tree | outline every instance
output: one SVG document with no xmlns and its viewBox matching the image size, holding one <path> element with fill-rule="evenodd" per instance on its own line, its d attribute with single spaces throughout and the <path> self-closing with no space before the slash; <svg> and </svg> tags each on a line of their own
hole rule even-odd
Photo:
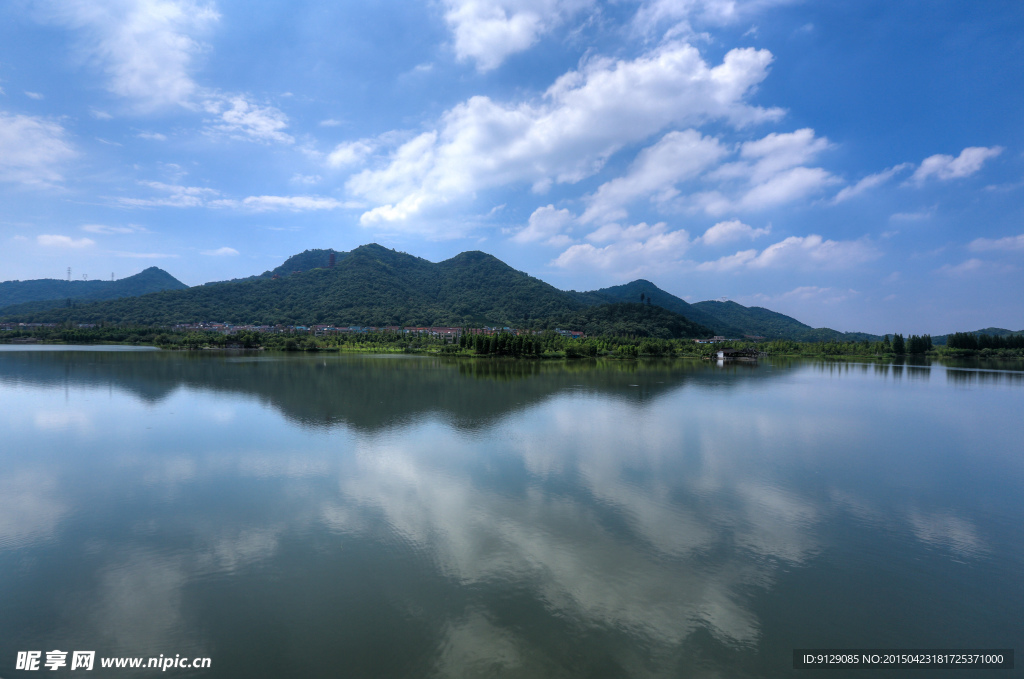
<svg viewBox="0 0 1024 679">
<path fill-rule="evenodd" d="M 894 353 L 898 354 L 902 354 L 906 353 L 905 340 L 901 334 L 895 334 L 892 344 L 892 349 Z"/>
</svg>

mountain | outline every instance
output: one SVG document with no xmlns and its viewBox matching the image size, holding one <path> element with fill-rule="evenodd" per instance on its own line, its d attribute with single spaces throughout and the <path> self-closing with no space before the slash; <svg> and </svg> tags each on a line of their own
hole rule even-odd
<svg viewBox="0 0 1024 679">
<path fill-rule="evenodd" d="M 483 252 L 466 252 L 438 264 L 373 244 L 359 247 L 337 259 L 335 268 L 315 268 L 274 278 L 263 277 L 206 284 L 183 290 L 115 300 L 72 309 L 55 309 L 32 316 L 31 320 L 54 322 L 72 318 L 79 322 L 117 321 L 126 323 L 166 325 L 207 320 L 241 323 L 301 325 L 317 323 L 375 325 L 491 325 L 540 326 L 588 306 L 571 295 L 511 267 Z M 308 251 L 287 262 L 284 269 L 298 262 L 321 261 L 326 251 Z"/>
<path fill-rule="evenodd" d="M 620 336 L 653 337 L 663 339 L 706 337 L 713 335 L 713 330 L 693 322 L 684 316 L 654 304 L 642 304 L 637 301 L 602 304 L 585 308 L 561 319 L 561 327 L 582 331 L 589 335 L 610 334 Z"/>
<path fill-rule="evenodd" d="M 762 336 L 769 339 L 790 338 L 814 329 L 790 317 L 761 307 L 745 307 L 733 301 L 705 301 L 691 305 L 699 310 L 735 328 L 741 329 L 740 334 Z"/>
<path fill-rule="evenodd" d="M 584 300 L 592 304 L 616 302 L 640 302 L 642 293 L 653 304 L 681 315 L 693 323 L 704 326 L 711 331 L 707 335 L 721 335 L 740 336 L 744 332 L 721 319 L 661 289 L 649 281 L 643 279 L 639 279 L 625 284 L 577 294 L 579 299 Z"/>
<path fill-rule="evenodd" d="M 116 283 L 94 281 L 90 291 L 121 291 L 116 298 L 84 305 L 90 298 L 76 297 L 68 309 L 68 294 L 76 284 L 63 281 L 17 282 L 3 286 L 45 283 L 54 297 L 2 309 L 0 315 L 12 321 L 61 322 L 113 322 L 144 325 L 168 325 L 206 321 L 267 325 L 436 325 L 459 326 L 563 327 L 593 334 L 609 333 L 661 337 L 706 337 L 716 334 L 737 338 L 747 335 L 810 341 L 878 339 L 872 335 L 812 328 L 790 317 L 759 307 L 745 307 L 734 302 L 688 303 L 644 279 L 588 292 L 562 291 L 481 251 L 465 252 L 437 263 L 370 243 L 347 252 L 324 249 L 308 250 L 288 258 L 281 266 L 260 275 L 188 288 L 156 267 Z"/>
<path fill-rule="evenodd" d="M 280 266 L 270 271 L 264 272 L 263 277 L 282 276 L 303 272 L 318 268 L 329 268 L 331 254 L 335 255 L 335 264 L 348 256 L 347 252 L 330 249 L 311 249 L 290 257 Z"/>
<path fill-rule="evenodd" d="M 139 273 L 116 281 L 70 281 L 55 279 L 44 279 L 20 281 L 8 281 L 0 283 L 0 315 L 26 314 L 66 305 L 69 299 L 78 302 L 90 302 L 142 295 L 153 292 L 186 289 L 186 285 L 158 267 L 150 267 Z"/>
<path fill-rule="evenodd" d="M 1001 328 L 990 327 L 973 331 L 968 334 L 981 335 L 987 335 L 995 337 L 1004 337 L 1018 335 L 1024 335 L 1024 329 L 1016 331 Z M 934 345 L 945 345 L 949 339 L 949 334 L 931 337 Z"/>
</svg>

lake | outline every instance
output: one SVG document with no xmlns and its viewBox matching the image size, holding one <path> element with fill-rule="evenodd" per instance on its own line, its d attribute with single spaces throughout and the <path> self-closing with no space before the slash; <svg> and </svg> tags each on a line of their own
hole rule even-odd
<svg viewBox="0 0 1024 679">
<path fill-rule="evenodd" d="M 36 676 L 16 669 L 18 652 L 41 651 L 40 671 L 49 651 L 95 651 L 94 676 L 154 676 L 155 669 L 102 668 L 101 658 L 210 658 L 209 669 L 169 668 L 168 677 L 657 677 L 930 676 L 931 671 L 793 670 L 794 648 L 1015 648 L 1024 638 L 1024 461 L 1020 424 L 1024 406 L 1024 372 L 972 365 L 885 365 L 778 359 L 751 365 L 690 360 L 623 362 L 525 362 L 428 357 L 95 350 L 0 346 L 0 677 Z M 977 671 L 946 669 L 941 677 L 980 676 Z M 980 677 L 1010 676 L 1020 670 L 985 670 Z"/>
</svg>

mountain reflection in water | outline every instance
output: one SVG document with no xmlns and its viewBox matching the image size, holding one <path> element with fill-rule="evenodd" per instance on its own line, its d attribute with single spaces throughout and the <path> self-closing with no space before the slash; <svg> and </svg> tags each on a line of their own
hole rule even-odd
<svg viewBox="0 0 1024 679">
<path fill-rule="evenodd" d="M 388 356 L 148 353 L 0 352 L 0 416 L 5 434 L 0 492 L 0 677 L 11 673 L 17 650 L 95 649 L 98 656 L 175 654 L 213 658 L 203 676 L 790 676 L 793 647 L 1011 647 L 1021 633 L 1024 466 L 1011 422 L 1023 403 L 1019 374 L 947 369 L 939 366 L 767 360 L 754 366 L 695 361 L 545 363 Z"/>
</svg>

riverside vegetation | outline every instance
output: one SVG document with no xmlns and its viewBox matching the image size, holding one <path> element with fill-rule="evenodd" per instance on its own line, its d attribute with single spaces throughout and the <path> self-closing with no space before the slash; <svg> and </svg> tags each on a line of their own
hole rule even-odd
<svg viewBox="0 0 1024 679">
<path fill-rule="evenodd" d="M 465 332 L 456 340 L 390 331 L 315 336 L 304 332 L 288 333 L 266 333 L 244 330 L 231 335 L 210 331 L 175 331 L 157 327 L 106 326 L 84 329 L 65 325 L 61 327 L 0 331 L 0 342 L 23 341 L 30 338 L 40 342 L 77 344 L 108 343 L 154 346 L 167 349 L 188 350 L 240 349 L 300 352 L 416 353 L 539 359 L 599 357 L 627 359 L 642 357 L 711 357 L 721 348 L 753 349 L 770 356 L 791 356 L 872 359 L 890 359 L 902 356 L 1024 358 L 1024 335 L 995 336 L 982 333 L 956 333 L 948 336 L 947 345 L 936 345 L 930 336 L 886 335 L 882 340 L 851 342 L 829 341 L 807 342 L 790 340 L 750 341 L 730 340 L 700 345 L 692 340 L 618 334 L 605 334 L 583 338 L 569 338 L 549 329 L 528 335 L 500 332 L 488 335 Z"/>
<path fill-rule="evenodd" d="M 1022 334 L 996 328 L 970 333 L 941 337 L 842 333 L 826 328 L 816 329 L 778 312 L 728 301 L 687 302 L 644 280 L 587 292 L 563 291 L 515 269 L 484 252 L 464 252 L 440 264 L 370 243 L 347 252 L 311 249 L 289 258 L 280 266 L 256 276 L 189 287 L 156 267 L 117 282 L 19 281 L 0 283 L 0 324 L 17 329 L 0 333 L 0 342 L 34 337 L 46 342 L 124 342 L 185 349 L 237 347 L 295 351 L 354 351 L 417 352 L 516 357 L 566 357 L 707 356 L 721 348 L 751 348 L 770 355 L 878 357 L 943 353 L 1005 357 L 1022 357 Z M 527 332 L 465 337 L 458 345 L 440 338 L 392 332 L 343 333 L 320 336 L 296 332 L 255 332 L 247 328 L 229 336 L 216 332 L 174 331 L 172 327 L 213 321 L 253 327 L 336 326 L 423 326 L 519 328 Z M 698 345 L 691 340 L 715 335 L 741 339 Z M 581 331 L 585 339 L 566 338 L 555 329 Z"/>
</svg>

